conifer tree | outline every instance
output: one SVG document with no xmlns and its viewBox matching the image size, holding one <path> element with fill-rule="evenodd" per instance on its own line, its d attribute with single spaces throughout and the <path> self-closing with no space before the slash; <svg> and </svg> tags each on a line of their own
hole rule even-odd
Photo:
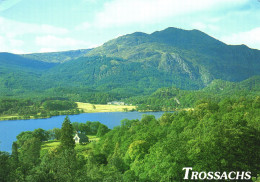
<svg viewBox="0 0 260 182">
<path fill-rule="evenodd" d="M 62 125 L 61 132 L 61 140 L 60 138 L 61 144 L 61 148 L 66 149 L 74 149 L 75 146 L 75 142 L 73 138 L 73 128 L 71 123 L 67 115 Z"/>
</svg>

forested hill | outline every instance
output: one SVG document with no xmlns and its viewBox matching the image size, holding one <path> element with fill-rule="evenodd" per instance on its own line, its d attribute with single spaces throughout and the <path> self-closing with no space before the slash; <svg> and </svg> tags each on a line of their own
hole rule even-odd
<svg viewBox="0 0 260 182">
<path fill-rule="evenodd" d="M 236 46 L 227 45 L 200 31 L 196 30 L 185 30 L 173 28 L 167 28 L 167 29 L 149 34 L 138 32 L 122 36 L 116 39 L 109 41 L 103 45 L 94 49 L 91 49 L 52 53 L 48 53 L 24 55 L 17 55 L 5 53 L 0 54 L 0 69 L 1 73 L 0 84 L 1 91 L 5 91 L 2 95 L 10 94 L 17 95 L 31 91 L 39 90 L 44 94 L 47 89 L 64 88 L 74 90 L 79 88 L 97 90 L 104 92 L 111 92 L 115 94 L 122 94 L 130 96 L 135 95 L 151 94 L 159 88 L 166 87 L 174 87 L 187 90 L 196 90 L 204 88 L 214 80 L 218 79 L 226 81 L 239 82 L 260 74 L 260 51 L 255 49 L 250 49 L 244 45 Z M 39 69 L 45 71 L 36 71 Z"/>
<path fill-rule="evenodd" d="M 12 68 L 17 69 L 28 70 L 33 71 L 46 70 L 56 65 L 57 64 L 51 63 L 46 63 L 35 59 L 25 58 L 19 55 L 4 52 L 0 52 L 0 68 L 6 67 L 6 69 L 12 69 Z M 9 70 L 5 70 L 7 71 Z"/>
<path fill-rule="evenodd" d="M 142 67 L 151 67 L 163 72 L 173 74 L 181 79 L 186 78 L 195 82 L 197 82 L 197 86 L 201 88 L 205 86 L 215 79 L 220 79 L 230 81 L 241 81 L 260 73 L 260 50 L 251 49 L 244 45 L 234 46 L 227 45 L 198 30 L 193 30 L 189 31 L 175 28 L 167 28 L 167 29 L 149 34 L 138 32 L 120 37 L 110 41 L 99 47 L 89 52 L 88 55 L 104 55 L 110 57 L 117 57 L 122 58 L 131 62 L 142 62 L 144 66 Z"/>
<path fill-rule="evenodd" d="M 39 60 L 44 62 L 55 63 L 61 63 L 75 59 L 83 56 L 92 49 L 82 49 L 78 50 L 74 50 L 58 52 L 41 53 L 25 54 L 20 55 L 20 56 L 31 59 Z"/>
</svg>

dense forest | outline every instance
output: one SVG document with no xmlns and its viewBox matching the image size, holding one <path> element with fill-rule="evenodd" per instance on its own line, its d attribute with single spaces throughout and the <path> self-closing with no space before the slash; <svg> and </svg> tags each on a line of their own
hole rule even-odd
<svg viewBox="0 0 260 182">
<path fill-rule="evenodd" d="M 211 100 L 202 101 L 195 106 L 194 110 L 166 113 L 156 120 L 154 116 L 146 115 L 140 120 L 122 120 L 121 125 L 109 131 L 104 125 L 97 123 L 70 123 L 69 118 L 65 118 L 61 129 L 56 129 L 49 131 L 38 129 L 32 132 L 24 132 L 17 136 L 17 141 L 13 143 L 12 154 L 0 152 L 0 181 L 29 181 L 40 182 L 49 181 L 154 181 L 183 181 L 184 175 L 183 167 L 192 167 L 197 171 L 250 171 L 253 181 L 259 175 L 260 165 L 260 98 L 251 99 L 240 98 L 236 99 L 225 99 L 219 102 Z M 88 135 L 89 134 L 99 135 L 100 140 L 94 143 L 84 144 L 88 147 L 83 150 L 77 150 L 73 138 L 75 131 Z M 59 141 L 59 145 L 46 150 L 42 148 L 46 140 L 54 138 Z M 222 176 L 219 180 L 226 181 L 226 177 Z"/>
<path fill-rule="evenodd" d="M 79 88 L 75 89 L 71 88 L 57 88 L 49 89 L 47 93 L 37 96 L 33 94 L 24 98 L 17 97 L 12 99 L 8 97 L 3 97 L 0 101 L 0 117 L 10 119 L 18 119 L 41 118 L 49 117 L 57 115 L 78 114 L 83 112 L 77 108 L 77 104 L 75 102 L 79 101 L 87 103 L 98 104 L 106 104 L 109 102 L 114 100 L 123 101 L 127 104 L 131 104 L 137 106 L 137 111 L 174 111 L 180 109 L 192 108 L 201 100 L 207 100 L 209 99 L 218 102 L 226 98 L 231 98 L 236 99 L 242 97 L 251 99 L 254 98 L 260 94 L 260 76 L 255 76 L 241 82 L 232 82 L 220 80 L 214 80 L 206 88 L 199 90 L 184 90 L 174 87 L 159 88 L 151 94 L 145 95 L 142 94 L 136 95 L 132 93 L 128 93 L 123 90 L 118 89 L 116 93 L 112 92 L 100 92 L 95 90 Z"/>
<path fill-rule="evenodd" d="M 175 87 L 162 88 L 158 89 L 150 95 L 146 96 L 139 96 L 131 97 L 124 100 L 128 103 L 132 103 L 138 106 L 136 110 L 143 111 L 172 111 L 180 109 L 188 108 L 192 108 L 201 100 L 213 100 L 217 102 L 221 101 L 221 100 L 230 98 L 237 99 L 241 97 L 252 99 L 260 95 L 260 76 L 256 76 L 238 83 L 219 80 L 215 80 L 205 88 L 200 90 L 182 90 Z"/>
</svg>

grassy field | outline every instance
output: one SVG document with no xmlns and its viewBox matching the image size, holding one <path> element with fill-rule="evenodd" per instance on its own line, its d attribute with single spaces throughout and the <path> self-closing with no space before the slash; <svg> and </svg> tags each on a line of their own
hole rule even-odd
<svg viewBox="0 0 260 182">
<path fill-rule="evenodd" d="M 87 113 L 102 112 L 119 112 L 135 110 L 136 108 L 136 106 L 132 106 L 116 105 L 108 105 L 94 104 L 78 102 L 76 102 L 78 106 L 78 109 L 82 109 L 83 111 Z"/>
<path fill-rule="evenodd" d="M 86 144 L 76 144 L 75 150 L 80 154 L 85 156 L 85 157 L 87 156 L 89 151 L 93 149 L 92 148 L 93 143 L 88 143 Z M 60 145 L 60 141 L 54 140 L 50 140 L 52 141 L 48 141 L 44 142 L 41 149 L 43 150 L 41 151 L 46 150 L 50 150 L 55 148 L 59 146 Z M 90 140 L 95 141 L 97 142 L 99 139 L 98 137 L 91 135 L 87 135 Z"/>
</svg>

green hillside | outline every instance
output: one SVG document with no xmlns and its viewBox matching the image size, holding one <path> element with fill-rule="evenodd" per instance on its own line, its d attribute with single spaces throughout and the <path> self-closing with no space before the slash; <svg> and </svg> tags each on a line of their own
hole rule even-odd
<svg viewBox="0 0 260 182">
<path fill-rule="evenodd" d="M 241 82 L 232 82 L 220 80 L 215 80 L 202 90 L 182 90 L 175 87 L 164 88 L 160 88 L 150 95 L 148 96 L 142 96 L 132 97 L 125 100 L 126 102 L 131 103 L 138 105 L 138 110 L 141 111 L 172 111 L 178 109 L 189 108 L 193 108 L 197 104 L 201 102 L 205 102 L 210 100 L 218 102 L 223 101 L 227 99 L 237 100 L 254 99 L 260 95 L 260 87 L 259 82 L 260 76 L 255 76 Z"/>
<path fill-rule="evenodd" d="M 47 63 L 31 59 L 25 58 L 21 56 L 13 54 L 7 53 L 0 53 L 0 96 L 11 96 L 13 95 L 18 96 L 25 93 L 29 93 L 32 91 L 42 91 L 43 88 L 49 88 L 50 86 L 47 80 L 42 80 L 41 77 L 44 72 L 57 64 Z"/>
<path fill-rule="evenodd" d="M 140 95 L 149 95 L 158 89 L 164 87 L 173 87 L 185 90 L 197 90 L 205 88 L 214 80 L 223 80 L 229 82 L 239 82 L 260 74 L 260 51 L 249 48 L 243 45 L 239 46 L 230 46 L 225 44 L 202 32 L 195 30 L 188 31 L 174 28 L 167 28 L 167 29 L 149 34 L 138 32 L 120 37 L 110 41 L 101 46 L 91 50 L 87 49 L 83 50 L 23 55 L 17 55 L 6 53 L 0 53 L 0 69 L 1 73 L 0 84 L 2 96 L 22 96 L 38 97 L 43 95 L 48 96 L 64 96 L 72 98 L 82 98 L 82 93 L 91 91 L 119 95 L 119 98 L 123 98 Z"/>
</svg>

